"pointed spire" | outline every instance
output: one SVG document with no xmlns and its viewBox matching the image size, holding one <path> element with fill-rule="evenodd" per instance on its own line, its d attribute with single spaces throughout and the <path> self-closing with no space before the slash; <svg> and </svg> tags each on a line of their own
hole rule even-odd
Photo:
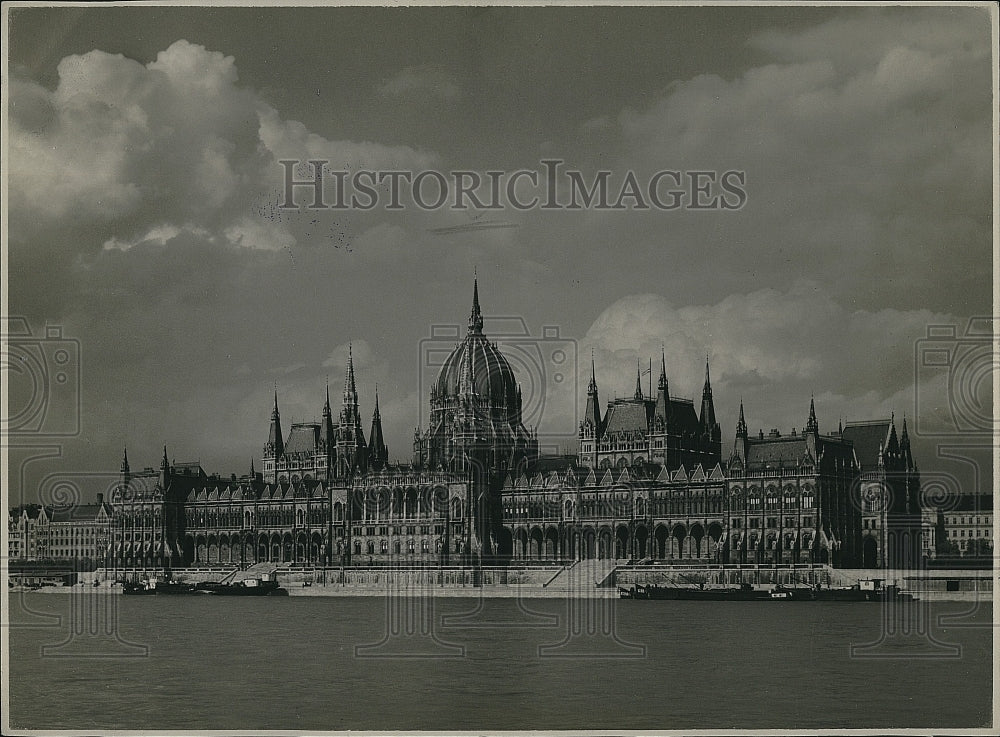
<svg viewBox="0 0 1000 737">
<path fill-rule="evenodd" d="M 661 370 L 658 382 L 658 388 L 661 390 L 668 389 L 668 384 L 665 366 L 665 352 L 663 347 L 661 344 Z"/>
<path fill-rule="evenodd" d="M 811 395 L 808 420 L 805 428 L 806 432 L 814 432 L 818 433 L 818 422 L 816 416 L 814 401 L 814 397 Z"/>
<path fill-rule="evenodd" d="M 843 428 L 842 417 L 840 417 L 838 423 L 838 435 L 842 436 L 843 434 Z"/>
<path fill-rule="evenodd" d="M 128 445 L 124 446 L 123 458 L 120 469 L 122 474 L 128 475 L 130 470 L 127 454 L 127 446 Z"/>
<path fill-rule="evenodd" d="M 739 411 L 739 416 L 736 433 L 737 437 L 744 437 L 748 435 L 747 426 L 745 421 L 743 401 L 741 397 Z"/>
<path fill-rule="evenodd" d="M 255 480 L 256 476 L 254 460 L 251 456 L 250 468 L 250 472 L 249 476 L 251 481 Z"/>
<path fill-rule="evenodd" d="M 167 489 L 170 483 L 170 464 L 168 458 L 166 444 L 164 446 L 160 469 L 159 482 L 161 489 Z"/>
<path fill-rule="evenodd" d="M 323 416 L 328 418 L 331 414 L 331 410 L 329 390 L 329 374 L 326 378 L 326 382 L 325 403 L 323 409 Z"/>
<path fill-rule="evenodd" d="M 280 458 L 283 454 L 283 437 L 281 429 L 276 386 L 275 382 L 274 399 L 274 403 L 272 412 L 266 455 L 273 453 L 273 458 Z"/>
<path fill-rule="evenodd" d="M 589 421 L 595 438 L 601 434 L 601 416 L 598 393 L 598 386 L 596 380 L 596 372 L 594 355 L 594 351 L 592 347 L 591 376 L 587 393 L 586 406 L 583 423 L 581 421 L 581 434 L 583 431 L 583 425 Z M 519 407 L 521 402 L 520 393 L 520 387 L 518 387 L 518 401 Z"/>
<path fill-rule="evenodd" d="M 703 390 L 702 404 L 702 408 L 700 420 L 703 432 L 712 433 L 716 431 L 717 423 L 714 408 L 714 404 L 710 380 L 709 361 L 708 355 L 706 352 L 705 375 L 705 382 Z"/>
<path fill-rule="evenodd" d="M 344 404 L 357 404 L 357 397 L 354 368 L 353 363 L 353 347 L 351 342 L 349 342 L 349 353 L 345 376 Z"/>
<path fill-rule="evenodd" d="M 470 315 L 468 329 L 469 333 L 478 335 L 482 334 L 483 320 L 480 307 L 478 291 L 478 279 L 476 275 L 474 278 L 474 289 L 472 310 Z"/>
<path fill-rule="evenodd" d="M 643 398 L 643 394 L 641 384 L 641 367 L 638 357 L 637 360 L 637 368 L 636 387 L 634 395 L 634 399 L 638 400 Z"/>
<path fill-rule="evenodd" d="M 374 408 L 370 437 L 370 442 L 368 452 L 368 463 L 369 467 L 375 470 L 380 470 L 388 463 L 388 452 L 384 440 L 379 407 L 378 388 L 376 383 L 375 391 Z"/>
</svg>

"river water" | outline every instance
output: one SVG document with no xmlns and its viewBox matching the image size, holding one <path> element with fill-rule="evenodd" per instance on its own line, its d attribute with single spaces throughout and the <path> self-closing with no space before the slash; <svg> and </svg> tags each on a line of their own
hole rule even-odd
<svg viewBox="0 0 1000 737">
<path fill-rule="evenodd" d="M 127 597 L 87 594 L 11 594 L 9 718 L 13 727 L 42 729 L 451 730 L 628 730 L 722 728 L 932 728 L 985 726 L 990 720 L 992 623 L 989 604 L 915 603 L 893 612 L 879 604 L 766 602 L 762 603 L 488 599 Z"/>
</svg>

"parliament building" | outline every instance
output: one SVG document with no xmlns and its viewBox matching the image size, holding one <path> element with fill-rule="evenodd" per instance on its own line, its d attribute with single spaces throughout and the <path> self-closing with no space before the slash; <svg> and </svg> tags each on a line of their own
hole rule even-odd
<svg viewBox="0 0 1000 737">
<path fill-rule="evenodd" d="M 893 419 L 851 423 L 823 433 L 811 399 L 802 432 L 749 434 L 742 402 L 732 452 L 724 458 L 707 360 L 700 404 L 672 395 L 662 354 L 656 395 L 645 396 L 638 378 L 634 396 L 600 405 L 596 367 L 592 364 L 577 452 L 571 456 L 539 457 L 537 432 L 523 423 L 521 390 L 511 365 L 485 333 L 476 282 L 467 334 L 446 359 L 431 390 L 429 426 L 415 432 L 410 463 L 392 463 L 384 441 L 377 392 L 367 439 L 360 412 L 353 359 L 349 354 L 341 407 L 335 418 L 327 388 L 321 423 L 296 423 L 283 433 L 276 392 L 259 471 L 227 478 L 207 474 L 198 464 L 174 463 L 164 451 L 159 467 L 133 471 L 125 453 L 111 504 L 113 512 L 110 556 L 118 567 L 184 567 L 223 564 L 301 566 L 472 565 L 558 563 L 587 558 L 612 558 L 618 561 L 735 564 L 824 563 L 840 567 L 911 566 L 919 552 L 919 472 L 911 454 L 905 419 L 899 436 Z"/>
</svg>

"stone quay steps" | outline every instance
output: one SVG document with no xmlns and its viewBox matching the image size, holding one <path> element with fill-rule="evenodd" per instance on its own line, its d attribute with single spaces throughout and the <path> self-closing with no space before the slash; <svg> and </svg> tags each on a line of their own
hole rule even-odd
<svg viewBox="0 0 1000 737">
<path fill-rule="evenodd" d="M 601 560 L 591 559 L 578 561 L 565 568 L 542 587 L 548 592 L 562 591 L 568 594 L 582 593 L 610 585 L 608 581 L 616 566 L 628 562 L 607 559 Z"/>
</svg>

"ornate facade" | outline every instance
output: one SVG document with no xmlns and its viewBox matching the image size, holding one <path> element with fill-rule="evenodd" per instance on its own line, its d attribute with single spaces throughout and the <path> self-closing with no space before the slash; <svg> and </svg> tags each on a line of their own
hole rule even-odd
<svg viewBox="0 0 1000 737">
<path fill-rule="evenodd" d="M 357 472 L 367 470 L 368 466 L 380 467 L 388 461 L 388 451 L 383 440 L 377 394 L 371 432 L 371 446 L 366 443 L 360 416 L 352 353 L 349 349 L 342 408 L 335 424 L 332 414 L 328 386 L 320 423 L 294 423 L 286 439 L 282 433 L 276 390 L 268 439 L 263 452 L 263 480 L 268 483 L 279 483 L 318 480 L 328 483 L 343 482 Z"/>
<path fill-rule="evenodd" d="M 710 468 L 721 462 L 721 430 L 716 418 L 708 362 L 706 362 L 700 417 L 696 412 L 692 400 L 671 397 L 666 371 L 665 356 L 661 355 L 661 368 L 656 395 L 648 398 L 643 393 L 638 368 L 633 398 L 609 401 L 602 418 L 595 367 L 593 361 L 584 415 L 579 432 L 579 465 L 593 468 L 624 467 L 647 463 L 660 464 L 675 470 L 683 465 L 692 468 L 699 464 Z"/>
<path fill-rule="evenodd" d="M 132 473 L 125 458 L 113 500 L 113 553 L 119 565 L 299 564 L 328 565 L 465 564 L 612 558 L 620 560 L 774 564 L 827 563 L 838 566 L 887 565 L 905 559 L 892 552 L 895 539 L 918 543 L 919 530 L 900 535 L 918 508 L 919 477 L 905 430 L 897 441 L 893 420 L 850 424 L 830 434 L 821 433 L 812 400 L 803 432 L 749 435 L 741 402 L 733 451 L 724 462 L 707 360 L 700 408 L 671 394 L 663 355 L 656 394 L 645 397 L 638 378 L 633 398 L 610 401 L 601 413 L 594 362 L 575 456 L 539 457 L 537 434 L 523 424 L 521 389 L 507 360 L 485 334 L 476 281 L 467 335 L 448 356 L 431 390 L 429 427 L 415 431 L 411 464 L 391 464 L 383 437 L 377 393 L 368 441 L 362 429 L 352 354 L 348 357 L 342 405 L 335 422 L 327 389 L 321 423 L 296 423 L 283 435 L 276 394 L 260 472 L 227 479 L 208 475 L 196 464 L 171 464 L 165 452 L 159 469 Z"/>
<path fill-rule="evenodd" d="M 851 490 L 859 471 L 850 442 L 837 435 L 820 435 L 812 402 L 805 432 L 782 436 L 777 430 L 751 438 L 748 434 L 742 405 L 734 448 L 726 470 L 720 462 L 707 468 L 699 464 L 689 471 L 682 462 L 675 468 L 641 459 L 634 463 L 617 462 L 598 469 L 578 464 L 509 478 L 503 491 L 503 507 L 513 541 L 514 559 L 541 560 L 608 558 L 696 563 L 828 563 L 839 566 L 860 565 L 861 509 L 850 502 Z"/>
<path fill-rule="evenodd" d="M 842 428 L 842 436 L 852 444 L 859 467 L 851 496 L 862 509 L 861 559 L 863 567 L 913 567 L 922 559 L 921 536 L 920 474 L 912 454 L 905 418 L 898 437 L 893 417 L 885 420 L 849 423 Z"/>
<path fill-rule="evenodd" d="M 120 484 L 112 499 L 115 511 L 113 527 L 115 561 L 124 566 L 176 566 L 271 563 L 313 565 L 362 565 L 404 563 L 457 563 L 509 554 L 499 503 L 499 489 L 505 475 L 532 466 L 537 455 L 537 438 L 522 423 L 520 389 L 508 362 L 485 335 L 476 282 L 468 334 L 447 359 L 432 392 L 430 426 L 416 435 L 412 465 L 389 464 L 377 395 L 368 442 L 361 427 L 353 359 L 349 353 L 342 407 L 334 423 L 328 389 L 321 423 L 296 423 L 283 435 L 276 392 L 268 438 L 261 458 L 263 472 L 228 479 L 208 475 L 196 464 L 172 464 L 164 453 L 159 471 L 131 472 L 124 458 Z"/>
</svg>

